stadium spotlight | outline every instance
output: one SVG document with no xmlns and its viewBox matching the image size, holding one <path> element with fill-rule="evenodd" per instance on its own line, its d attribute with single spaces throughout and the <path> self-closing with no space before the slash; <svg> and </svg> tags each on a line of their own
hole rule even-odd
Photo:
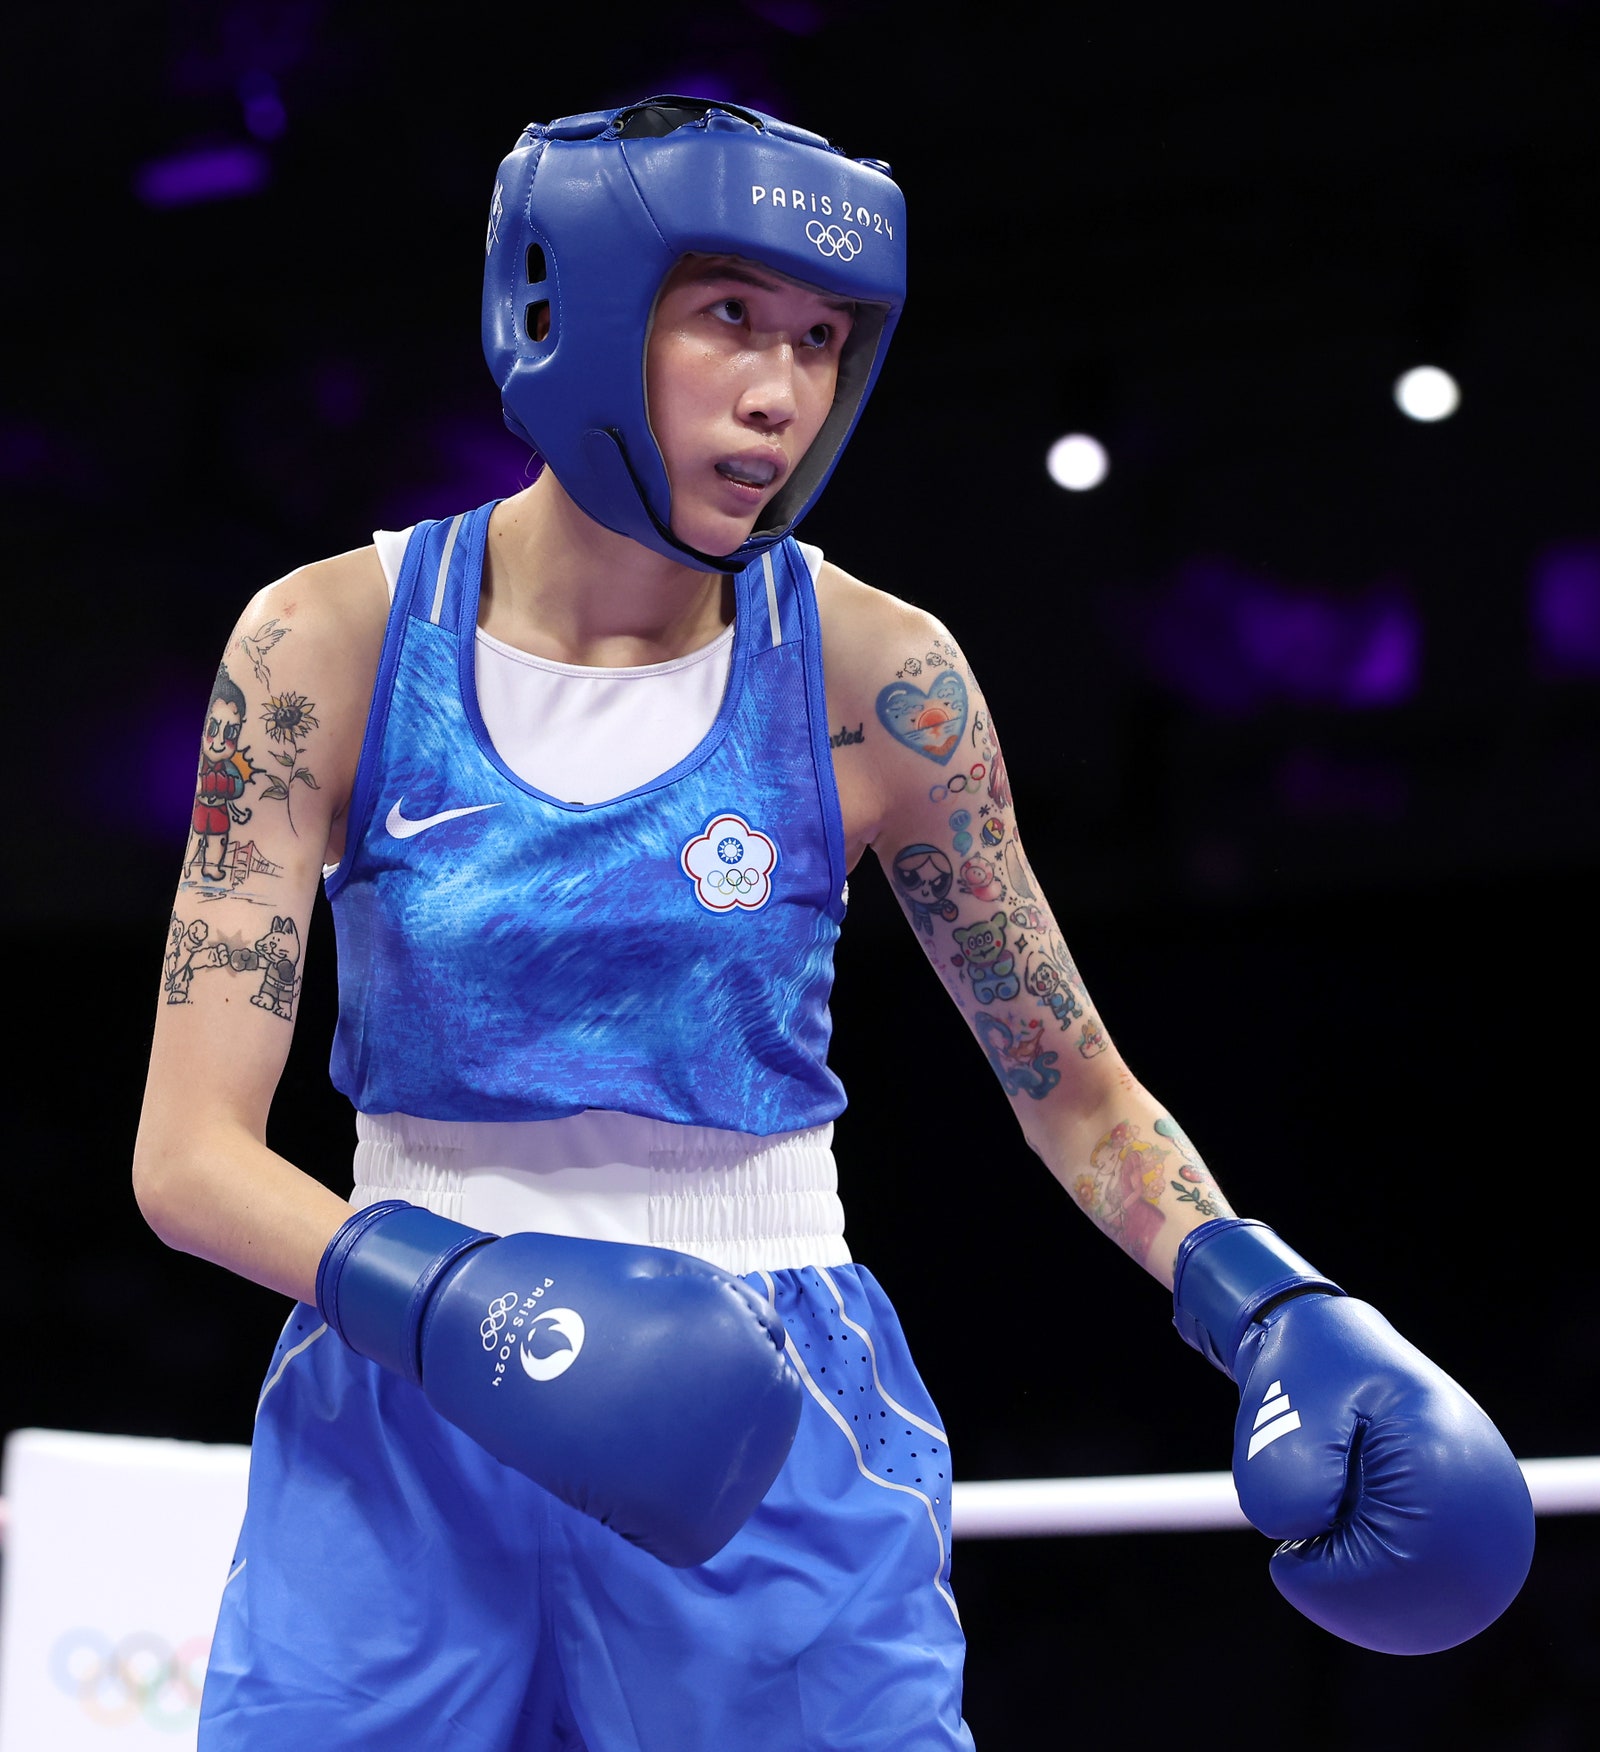
<svg viewBox="0 0 1600 1752">
<path fill-rule="evenodd" d="M 1076 492 L 1091 490 L 1103 482 L 1109 470 L 1109 459 L 1103 446 L 1094 437 L 1081 433 L 1070 433 L 1059 438 L 1051 445 L 1047 454 L 1046 465 L 1050 478 L 1063 489 Z"/>
<path fill-rule="evenodd" d="M 1460 405 L 1460 390 L 1454 378 L 1447 372 L 1435 366 L 1423 365 L 1408 370 L 1394 382 L 1393 395 L 1396 405 L 1407 417 L 1420 422 L 1436 422 L 1450 417 Z"/>
</svg>

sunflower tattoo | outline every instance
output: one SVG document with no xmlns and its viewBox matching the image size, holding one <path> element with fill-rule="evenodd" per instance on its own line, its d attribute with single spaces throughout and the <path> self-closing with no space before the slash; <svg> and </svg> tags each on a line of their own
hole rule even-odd
<svg viewBox="0 0 1600 1752">
<path fill-rule="evenodd" d="M 287 773 L 270 776 L 261 794 L 263 800 L 284 800 L 291 830 L 299 836 L 292 817 L 292 785 L 298 781 L 313 790 L 321 789 L 312 772 L 299 764 L 304 736 L 319 726 L 314 703 L 301 693 L 287 691 L 275 695 L 269 694 L 261 719 L 270 742 L 287 745 L 287 753 L 273 747 L 267 752 Z"/>
</svg>

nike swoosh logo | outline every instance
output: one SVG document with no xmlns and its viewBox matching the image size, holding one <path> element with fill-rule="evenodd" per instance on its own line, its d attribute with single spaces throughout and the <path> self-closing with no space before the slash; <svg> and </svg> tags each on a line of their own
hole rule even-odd
<svg viewBox="0 0 1600 1752">
<path fill-rule="evenodd" d="M 407 819 L 401 813 L 402 797 L 395 802 L 385 819 L 385 827 L 389 834 L 398 839 L 410 838 L 442 823 L 500 806 L 496 803 L 477 805 L 451 809 L 420 819 Z"/>
</svg>

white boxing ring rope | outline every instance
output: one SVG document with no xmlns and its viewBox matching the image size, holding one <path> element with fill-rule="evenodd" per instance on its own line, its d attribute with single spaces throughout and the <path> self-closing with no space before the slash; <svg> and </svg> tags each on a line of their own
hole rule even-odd
<svg viewBox="0 0 1600 1752">
<path fill-rule="evenodd" d="M 991 1538 L 1248 1528 L 1229 1473 L 1219 1472 L 957 1482 L 952 1494 L 952 1531 L 956 1538 Z M 1520 1462 L 1537 1515 L 1600 1513 L 1600 1457 L 1528 1459 Z"/>
<path fill-rule="evenodd" d="M 1250 1527 L 1240 1509 L 1230 1473 L 1217 1472 L 957 1482 L 952 1491 L 953 1536 L 966 1539 L 1241 1529 Z M 1524 1460 L 1520 1462 L 1537 1515 L 1600 1513 L 1600 1456 Z M 8 1526 L 8 1504 L 0 1497 L 0 1545 Z"/>
</svg>

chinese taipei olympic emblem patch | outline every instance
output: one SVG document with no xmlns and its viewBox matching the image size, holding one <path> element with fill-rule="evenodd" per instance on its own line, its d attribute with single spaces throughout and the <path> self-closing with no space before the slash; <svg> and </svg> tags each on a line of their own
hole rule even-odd
<svg viewBox="0 0 1600 1752">
<path fill-rule="evenodd" d="M 737 907 L 755 911 L 765 905 L 771 894 L 771 876 L 778 860 L 778 849 L 774 841 L 745 822 L 740 816 L 726 812 L 717 814 L 700 834 L 686 842 L 679 857 L 682 870 L 694 882 L 696 897 L 706 909 L 722 913 Z"/>
</svg>

